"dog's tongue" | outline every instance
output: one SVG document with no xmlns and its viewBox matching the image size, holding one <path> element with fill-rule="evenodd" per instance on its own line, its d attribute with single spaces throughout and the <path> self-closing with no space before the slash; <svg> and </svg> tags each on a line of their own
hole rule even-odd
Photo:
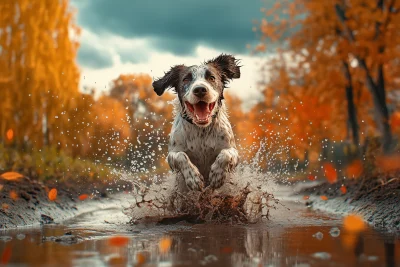
<svg viewBox="0 0 400 267">
<path fill-rule="evenodd" d="M 209 108 L 209 104 L 205 102 L 202 101 L 198 103 L 192 106 L 194 106 L 194 112 L 197 116 L 199 120 L 206 120 L 210 112 Z"/>
</svg>

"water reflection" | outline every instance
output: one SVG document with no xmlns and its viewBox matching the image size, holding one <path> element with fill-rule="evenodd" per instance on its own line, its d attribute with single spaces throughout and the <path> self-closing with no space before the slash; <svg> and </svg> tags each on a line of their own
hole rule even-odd
<svg viewBox="0 0 400 267">
<path fill-rule="evenodd" d="M 267 224 L 254 227 L 219 225 L 196 225 L 182 229 L 175 229 L 157 227 L 132 234 L 123 233 L 131 239 L 127 246 L 119 247 L 111 246 L 107 239 L 110 234 L 115 235 L 115 232 L 72 229 L 72 234 L 82 236 L 82 240 L 75 244 L 66 244 L 43 240 L 43 237 L 60 236 L 71 230 L 65 226 L 45 227 L 41 229 L 2 232 L 0 244 L 3 259 L 7 250 L 11 250 L 11 257 L 8 263 L 21 264 L 28 264 L 32 266 L 116 266 L 154 265 L 193 266 L 199 265 L 218 266 L 372 266 L 400 266 L 400 249 L 398 237 L 381 235 L 370 229 L 362 234 L 352 235 L 342 232 L 338 237 L 334 237 L 329 234 L 332 226 L 312 226 L 272 227 Z M 318 232 L 323 233 L 323 237 L 320 241 L 312 236 Z M 4 236 L 9 236 L 13 238 L 6 242 Z"/>
</svg>

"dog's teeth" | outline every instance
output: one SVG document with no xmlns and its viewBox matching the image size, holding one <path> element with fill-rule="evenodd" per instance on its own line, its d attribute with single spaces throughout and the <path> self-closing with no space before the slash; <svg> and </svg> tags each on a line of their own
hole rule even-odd
<svg viewBox="0 0 400 267">
<path fill-rule="evenodd" d="M 200 120 L 197 114 L 196 115 L 197 120 Z"/>
</svg>

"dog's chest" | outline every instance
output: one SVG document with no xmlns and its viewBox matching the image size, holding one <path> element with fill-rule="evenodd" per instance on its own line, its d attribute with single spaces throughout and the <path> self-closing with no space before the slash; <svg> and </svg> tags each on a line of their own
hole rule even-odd
<svg viewBox="0 0 400 267">
<path fill-rule="evenodd" d="M 225 138 L 224 134 L 218 131 L 197 131 L 199 132 L 191 133 L 187 134 L 186 141 L 186 153 L 189 157 L 193 164 L 197 166 L 199 170 L 206 179 L 210 170 L 211 166 L 222 149 L 225 142 Z"/>
</svg>

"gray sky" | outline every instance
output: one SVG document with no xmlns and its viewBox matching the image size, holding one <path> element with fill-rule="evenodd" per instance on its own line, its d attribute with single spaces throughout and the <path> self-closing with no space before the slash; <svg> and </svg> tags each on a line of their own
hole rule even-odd
<svg viewBox="0 0 400 267">
<path fill-rule="evenodd" d="M 123 73 L 146 73 L 155 77 L 159 76 L 173 64 L 198 64 L 223 52 L 233 54 L 242 60 L 243 67 L 241 80 L 231 83 L 230 89 L 245 100 L 251 100 L 259 97 L 256 88 L 258 65 L 259 60 L 249 55 L 249 51 L 246 47 L 247 44 L 255 44 L 257 40 L 256 34 L 252 31 L 254 20 L 262 18 L 261 7 L 267 7 L 266 3 L 261 0 L 203 0 L 199 1 L 185 0 L 112 0 L 73 0 L 72 5 L 78 9 L 77 18 L 78 25 L 82 27 L 81 46 L 78 55 L 78 61 L 82 70 L 81 86 L 94 86 L 102 90 L 107 90 L 110 81 Z"/>
</svg>

